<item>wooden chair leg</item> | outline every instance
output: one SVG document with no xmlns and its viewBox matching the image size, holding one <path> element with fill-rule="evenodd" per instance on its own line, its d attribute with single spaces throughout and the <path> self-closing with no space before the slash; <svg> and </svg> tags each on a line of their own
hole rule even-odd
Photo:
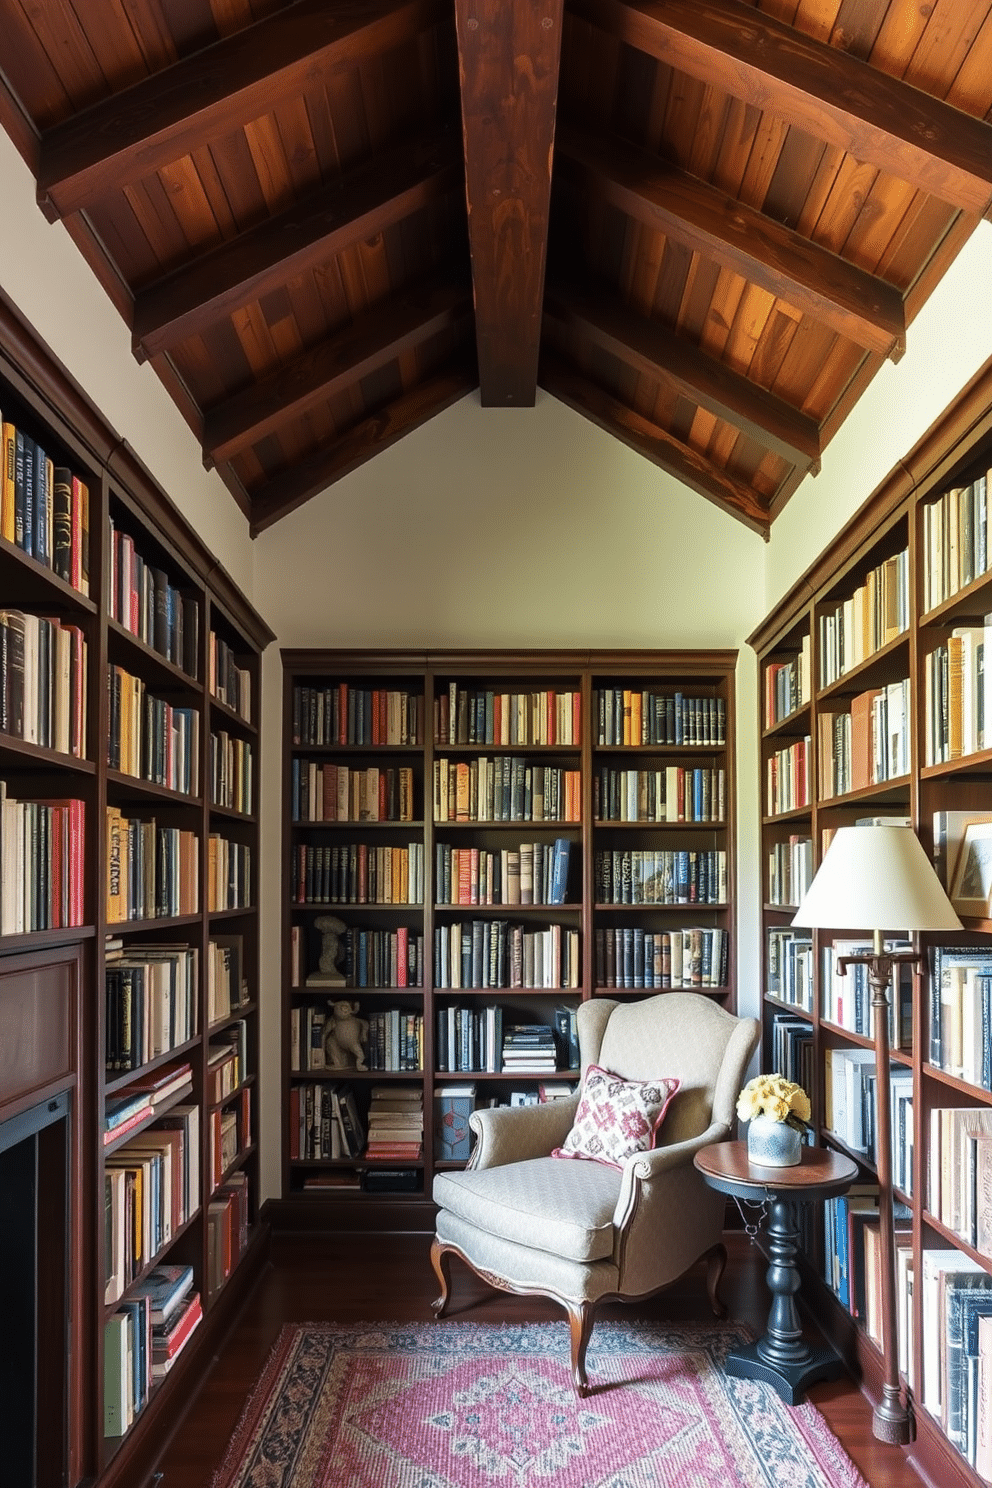
<svg viewBox="0 0 992 1488">
<path fill-rule="evenodd" d="M 712 1247 L 706 1257 L 708 1262 L 707 1279 L 707 1287 L 710 1304 L 715 1316 L 722 1317 L 726 1315 L 727 1310 L 719 1295 L 719 1289 L 727 1259 L 727 1251 L 722 1242 Z"/>
<path fill-rule="evenodd" d="M 571 1361 L 573 1386 L 579 1398 L 588 1396 L 590 1392 L 585 1366 L 585 1355 L 593 1324 L 593 1309 L 589 1303 L 583 1302 L 578 1304 L 569 1304 L 567 1308 L 570 1326 L 571 1344 Z"/>
<path fill-rule="evenodd" d="M 450 1272 L 451 1250 L 435 1238 L 431 1248 L 430 1258 L 434 1270 L 438 1278 L 441 1289 L 440 1296 L 431 1304 L 437 1317 L 444 1316 L 450 1296 Z"/>
</svg>

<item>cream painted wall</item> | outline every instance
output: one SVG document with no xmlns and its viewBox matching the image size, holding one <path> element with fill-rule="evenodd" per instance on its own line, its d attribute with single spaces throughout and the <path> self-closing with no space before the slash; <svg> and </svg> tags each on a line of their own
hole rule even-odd
<svg viewBox="0 0 992 1488">
<path fill-rule="evenodd" d="M 766 557 L 764 614 L 768 612 L 817 557 L 829 541 L 919 439 L 992 353 L 992 223 L 982 221 L 908 331 L 906 352 L 898 363 L 887 362 L 825 451 L 819 476 L 806 478 L 774 524 Z"/>
</svg>

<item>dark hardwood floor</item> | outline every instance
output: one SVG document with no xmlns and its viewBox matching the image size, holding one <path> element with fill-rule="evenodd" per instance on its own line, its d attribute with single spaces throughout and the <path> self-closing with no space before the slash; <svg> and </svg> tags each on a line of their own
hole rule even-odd
<svg viewBox="0 0 992 1488">
<path fill-rule="evenodd" d="M 201 1390 L 158 1464 L 157 1488 L 208 1488 L 255 1380 L 283 1323 L 294 1321 L 430 1321 L 437 1285 L 429 1260 L 428 1235 L 310 1235 L 274 1235 L 268 1266 Z M 815 1386 L 810 1394 L 872 1488 L 920 1488 L 921 1480 L 898 1448 L 882 1445 L 872 1437 L 870 1405 L 852 1382 L 848 1380 Z M 561 1310 L 540 1301 L 494 1293 L 454 1261 L 451 1317 L 482 1321 L 562 1319 Z M 730 1258 L 722 1289 L 730 1314 L 760 1332 L 767 1317 L 768 1293 L 764 1279 L 768 1261 L 741 1236 L 728 1236 Z M 603 1310 L 600 1316 L 710 1319 L 702 1266 L 683 1282 L 635 1310 L 618 1306 Z M 567 1356 L 567 1329 L 562 1325 L 562 1349 Z"/>
</svg>

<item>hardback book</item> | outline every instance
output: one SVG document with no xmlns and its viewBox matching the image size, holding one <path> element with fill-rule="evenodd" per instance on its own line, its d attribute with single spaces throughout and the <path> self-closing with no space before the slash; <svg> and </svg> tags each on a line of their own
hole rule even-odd
<svg viewBox="0 0 992 1488">
<path fill-rule="evenodd" d="M 159 1264 L 132 1289 L 132 1294 L 146 1296 L 150 1299 L 151 1317 L 152 1324 L 167 1325 L 176 1313 L 193 1283 L 193 1270 L 191 1265 L 175 1264 Z"/>
</svg>

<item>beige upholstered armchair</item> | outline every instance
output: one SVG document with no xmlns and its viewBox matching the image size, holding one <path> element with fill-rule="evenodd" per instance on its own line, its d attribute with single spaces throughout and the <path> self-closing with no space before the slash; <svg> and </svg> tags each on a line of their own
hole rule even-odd
<svg viewBox="0 0 992 1488">
<path fill-rule="evenodd" d="M 708 1292 L 715 1314 L 724 1312 L 717 1293 L 727 1256 L 722 1240 L 725 1198 L 706 1186 L 691 1162 L 697 1149 L 728 1136 L 738 1094 L 760 1030 L 755 1018 L 738 1019 L 701 994 L 667 992 L 633 1003 L 596 999 L 579 1006 L 578 1025 L 583 1074 L 594 1064 L 630 1082 L 675 1077 L 681 1082 L 664 1115 L 654 1149 L 634 1154 L 617 1167 L 591 1159 L 551 1157 L 569 1135 L 580 1097 L 532 1106 L 478 1110 L 470 1118 L 478 1139 L 468 1168 L 436 1176 L 432 1195 L 439 1208 L 431 1260 L 443 1290 L 433 1307 L 443 1317 L 449 1300 L 451 1255 L 457 1255 L 480 1277 L 503 1291 L 552 1297 L 565 1308 L 570 1322 L 572 1379 L 579 1396 L 589 1394 L 584 1358 L 598 1303 L 643 1298 L 671 1284 L 701 1258 L 708 1259 Z"/>
</svg>

